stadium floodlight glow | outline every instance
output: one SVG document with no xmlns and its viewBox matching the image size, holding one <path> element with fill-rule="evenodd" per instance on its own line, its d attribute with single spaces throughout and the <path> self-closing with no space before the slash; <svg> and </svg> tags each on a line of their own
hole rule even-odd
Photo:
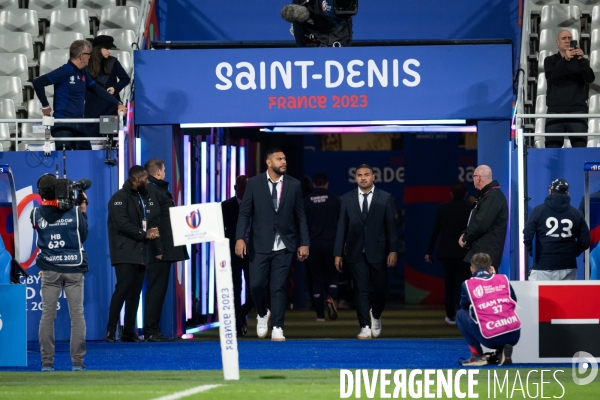
<svg viewBox="0 0 600 400">
<path fill-rule="evenodd" d="M 230 146 L 230 194 L 229 198 L 233 196 L 235 192 L 236 177 L 237 169 L 237 148 L 234 146 Z"/>
<path fill-rule="evenodd" d="M 383 126 L 352 126 L 332 127 L 328 126 L 314 127 L 285 127 L 263 128 L 259 130 L 266 133 L 288 133 L 309 134 L 322 133 L 320 134 L 355 133 L 383 133 L 406 132 L 440 133 L 447 132 L 477 132 L 477 126 L 451 126 L 429 125 L 413 125 L 407 126 L 389 125 Z"/>
<path fill-rule="evenodd" d="M 246 173 L 246 150 L 245 146 L 241 146 L 239 150 L 239 174 L 241 175 L 245 175 Z"/>
<path fill-rule="evenodd" d="M 141 158 L 142 160 L 141 153 L 142 151 L 141 138 L 136 138 L 135 141 L 135 161 L 136 165 L 141 165 Z"/>
<path fill-rule="evenodd" d="M 223 201 L 227 199 L 227 180 L 228 176 L 227 172 L 227 168 L 229 164 L 227 161 L 227 154 L 228 146 L 224 145 L 221 148 L 221 157 L 219 165 L 220 170 L 221 182 L 221 190 L 220 197 L 219 201 Z"/>
<path fill-rule="evenodd" d="M 205 324 L 197 327 L 186 329 L 186 334 L 191 334 L 196 333 L 210 329 L 220 327 L 220 322 L 215 322 L 213 323 Z"/>
<path fill-rule="evenodd" d="M 525 226 L 525 178 L 524 169 L 526 149 L 524 147 L 524 134 L 523 129 L 521 126 L 517 131 L 517 139 L 518 155 L 517 164 L 518 216 L 518 272 L 520 281 L 525 281 L 526 275 L 526 260 L 527 254 L 525 250 L 524 237 L 523 230 Z"/>
<path fill-rule="evenodd" d="M 200 301 L 201 303 L 202 315 L 207 315 L 207 289 L 206 282 L 208 281 L 207 264 L 207 257 L 208 245 L 204 243 L 200 244 L 201 250 L 201 274 L 197 274 L 196 285 L 201 288 L 201 296 Z M 207 157 L 208 159 L 207 143 L 202 140 L 201 145 L 200 164 L 201 162 L 200 175 L 201 196 L 200 201 L 202 203 L 207 203 Z"/>
<path fill-rule="evenodd" d="M 216 147 L 214 144 L 210 144 L 210 183 L 209 188 L 210 198 L 210 202 L 216 202 Z"/>
<path fill-rule="evenodd" d="M 188 205 L 192 204 L 191 201 L 191 163 L 190 163 L 192 151 L 191 146 L 190 136 L 184 134 L 183 141 L 183 204 Z M 191 260 L 189 259 L 178 263 L 184 268 L 184 295 L 186 319 L 187 321 L 193 317 L 192 308 L 193 301 L 192 288 L 192 281 Z M 191 245 L 186 245 L 188 254 L 192 254 L 191 249 Z"/>
<path fill-rule="evenodd" d="M 432 125 L 436 124 L 441 125 L 462 125 L 466 124 L 466 119 L 438 119 L 434 120 L 391 120 L 369 121 L 334 121 L 284 122 L 254 122 L 250 123 L 238 122 L 230 122 L 226 123 L 220 122 L 196 123 L 188 123 L 180 124 L 181 129 L 192 128 L 207 128 L 230 127 L 256 127 L 271 126 L 275 127 L 280 126 L 334 126 L 365 125 L 369 126 L 378 125 Z"/>
</svg>

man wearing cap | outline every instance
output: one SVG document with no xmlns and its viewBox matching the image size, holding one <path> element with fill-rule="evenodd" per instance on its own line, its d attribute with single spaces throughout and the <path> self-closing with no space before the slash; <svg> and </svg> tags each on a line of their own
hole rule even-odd
<svg viewBox="0 0 600 400">
<path fill-rule="evenodd" d="M 37 78 L 32 82 L 37 96 L 41 103 L 43 116 L 50 116 L 54 107 L 54 117 L 68 119 L 84 118 L 85 95 L 88 90 L 93 92 L 107 101 L 117 106 L 119 112 L 127 112 L 126 106 L 119 105 L 119 101 L 95 82 L 85 68 L 88 64 L 91 54 L 89 41 L 84 40 L 77 40 L 72 43 L 69 50 L 69 59 L 66 64 L 48 73 Z M 51 131 L 53 137 L 88 137 L 85 124 L 79 123 L 55 123 Z M 91 150 L 90 141 L 63 141 L 57 144 L 58 149 L 64 148 L 69 150 L 74 148 L 82 150 Z M 53 107 L 50 106 L 45 92 L 45 86 L 54 85 L 54 98 Z"/>
<path fill-rule="evenodd" d="M 582 213 L 570 205 L 569 185 L 563 178 L 553 180 L 549 187 L 549 195 L 542 204 L 534 208 L 524 230 L 524 243 L 530 256 L 532 256 L 532 244 L 534 236 L 536 237 L 534 263 L 529 277 L 531 281 L 556 280 L 575 280 L 577 275 L 576 270 L 577 266 L 576 258 L 590 246 L 590 231 Z"/>
</svg>

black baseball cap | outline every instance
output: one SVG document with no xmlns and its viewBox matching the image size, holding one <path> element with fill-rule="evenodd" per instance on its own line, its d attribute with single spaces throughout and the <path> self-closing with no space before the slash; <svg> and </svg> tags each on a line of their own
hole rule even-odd
<svg viewBox="0 0 600 400">
<path fill-rule="evenodd" d="M 549 189 L 555 192 L 563 193 L 567 193 L 569 189 L 569 185 L 566 180 L 565 180 L 561 178 L 557 178 L 550 183 Z"/>
<path fill-rule="evenodd" d="M 99 35 L 93 39 L 92 44 L 93 47 L 99 46 L 103 48 L 110 49 L 116 49 L 116 47 L 114 44 L 114 39 L 112 36 L 104 35 Z"/>
</svg>

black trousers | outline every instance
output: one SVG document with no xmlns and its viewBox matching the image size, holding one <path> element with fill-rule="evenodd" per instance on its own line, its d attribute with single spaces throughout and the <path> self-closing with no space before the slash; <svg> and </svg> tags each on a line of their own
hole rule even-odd
<svg viewBox="0 0 600 400">
<path fill-rule="evenodd" d="M 159 324 L 164 301 L 168 287 L 172 262 L 153 259 L 149 264 L 146 270 L 147 288 L 145 298 L 144 323 L 144 334 L 146 338 L 155 334 L 160 333 Z"/>
<path fill-rule="evenodd" d="M 379 319 L 384 309 L 387 300 L 388 290 L 388 272 L 386 263 L 370 263 L 367 259 L 364 252 L 356 263 L 349 264 L 352 274 L 353 281 L 355 289 L 355 304 L 359 323 L 361 327 L 371 326 L 371 321 L 368 309 L 372 309 L 373 318 Z M 371 285 L 374 291 L 372 308 L 369 304 L 369 285 Z"/>
<path fill-rule="evenodd" d="M 311 241 L 310 254 L 308 262 L 311 273 L 314 306 L 317 316 L 321 318 L 324 317 L 324 302 L 328 296 L 334 299 L 337 297 L 339 278 L 339 274 L 335 267 L 333 252 L 335 243 L 327 241 L 319 241 L 315 240 Z"/>
<path fill-rule="evenodd" d="M 250 284 L 252 296 L 258 312 L 259 316 L 264 317 L 267 312 L 267 285 L 270 289 L 271 297 L 271 326 L 283 329 L 287 296 L 287 284 L 288 276 L 293 258 L 295 253 L 285 249 L 278 251 L 273 251 L 269 253 L 262 253 L 250 252 Z"/>
<path fill-rule="evenodd" d="M 51 135 L 54 137 L 88 137 L 86 126 L 86 124 L 80 123 L 56 123 L 51 129 Z M 56 141 L 56 151 L 62 150 L 64 145 L 65 150 L 70 150 L 74 149 L 81 150 L 92 150 L 90 141 Z"/>
<path fill-rule="evenodd" d="M 584 133 L 588 131 L 588 123 L 587 119 L 574 119 L 546 118 L 545 133 Z M 545 148 L 562 148 L 564 141 L 564 137 L 560 136 L 547 136 L 545 142 Z M 587 143 L 587 136 L 569 136 L 572 147 L 586 147 Z M 578 114 L 586 113 L 585 111 L 583 112 L 575 112 Z"/>
<path fill-rule="evenodd" d="M 247 325 L 246 318 L 250 310 L 255 306 L 249 289 L 250 287 L 250 275 L 249 257 L 239 258 L 234 251 L 231 251 L 232 278 L 234 294 L 234 305 L 236 317 L 236 324 L 238 328 L 244 325 Z M 244 277 L 246 289 L 246 297 L 244 305 L 241 304 L 242 284 L 242 273 Z"/>
<path fill-rule="evenodd" d="M 462 283 L 471 277 L 470 265 L 461 258 L 452 258 L 448 259 L 441 259 L 445 273 L 444 283 L 445 281 L 445 308 L 447 317 L 452 319 L 456 317 L 456 311 L 459 307 Z"/>
<path fill-rule="evenodd" d="M 122 334 L 131 335 L 135 334 L 134 330 L 140 295 L 144 280 L 145 266 L 137 264 L 118 264 L 114 266 L 117 279 L 114 292 L 111 299 L 107 329 L 108 332 L 115 332 L 119 319 L 120 312 L 125 302 L 124 330 Z"/>
</svg>

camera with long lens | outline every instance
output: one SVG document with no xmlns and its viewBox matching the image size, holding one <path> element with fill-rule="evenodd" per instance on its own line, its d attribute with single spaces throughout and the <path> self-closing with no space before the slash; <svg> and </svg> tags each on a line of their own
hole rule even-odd
<svg viewBox="0 0 600 400">
<path fill-rule="evenodd" d="M 72 208 L 76 205 L 81 205 L 85 199 L 83 192 L 91 187 L 92 183 L 88 178 L 83 178 L 78 181 L 74 181 L 64 178 L 57 178 L 55 184 L 55 199 L 57 200 L 59 208 L 63 210 L 68 210 Z"/>
</svg>

